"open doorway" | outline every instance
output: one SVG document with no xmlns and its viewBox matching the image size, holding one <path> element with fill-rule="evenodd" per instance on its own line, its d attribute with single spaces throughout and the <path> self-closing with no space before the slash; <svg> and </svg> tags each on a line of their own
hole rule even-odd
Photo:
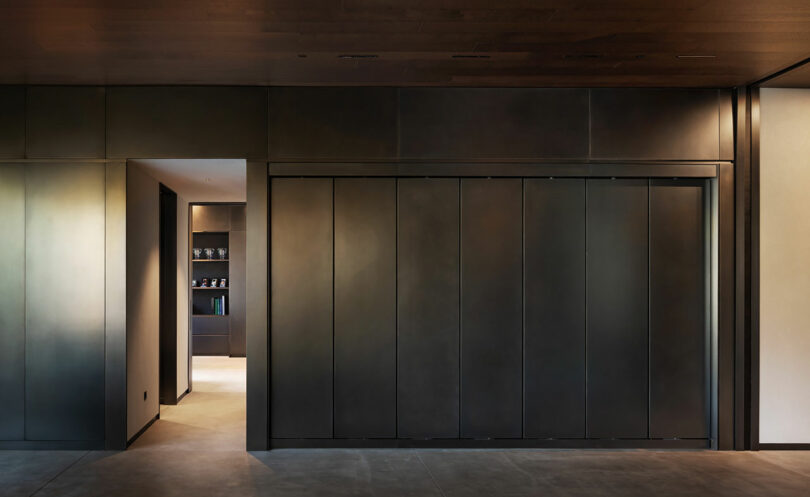
<svg viewBox="0 0 810 497">
<path fill-rule="evenodd" d="M 241 160 L 145 159 L 127 161 L 127 291 L 128 313 L 127 333 L 128 441 L 134 450 L 165 446 L 213 444 L 219 447 L 245 448 L 245 397 L 246 369 L 245 322 L 246 162 Z"/>
</svg>

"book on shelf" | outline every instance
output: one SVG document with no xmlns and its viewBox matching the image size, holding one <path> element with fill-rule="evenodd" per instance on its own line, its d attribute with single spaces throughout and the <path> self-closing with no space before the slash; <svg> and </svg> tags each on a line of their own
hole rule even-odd
<svg viewBox="0 0 810 497">
<path fill-rule="evenodd" d="M 218 297 L 211 297 L 211 307 L 214 315 L 218 315 L 222 316 L 226 315 L 226 295 L 222 295 Z"/>
</svg>

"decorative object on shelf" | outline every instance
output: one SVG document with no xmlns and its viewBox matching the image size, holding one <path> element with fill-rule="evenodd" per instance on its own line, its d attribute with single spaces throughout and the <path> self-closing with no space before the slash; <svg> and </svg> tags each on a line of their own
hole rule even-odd
<svg viewBox="0 0 810 497">
<path fill-rule="evenodd" d="M 213 259 L 214 257 L 214 249 L 212 248 L 205 248 L 204 250 L 206 257 L 206 259 Z"/>
<path fill-rule="evenodd" d="M 193 259 L 200 259 L 202 255 L 202 249 L 200 248 L 193 248 L 192 251 L 193 255 Z"/>
<path fill-rule="evenodd" d="M 218 248 L 217 251 L 219 258 L 220 259 L 226 259 L 228 250 L 227 248 Z"/>
<path fill-rule="evenodd" d="M 211 281 L 211 286 L 212 288 L 216 288 L 218 285 L 218 278 L 212 278 Z"/>
<path fill-rule="evenodd" d="M 208 278 L 203 278 L 201 287 L 203 288 L 207 288 L 208 286 L 209 281 Z"/>
<path fill-rule="evenodd" d="M 192 287 L 197 287 L 197 282 L 198 284 L 197 280 L 193 279 L 192 282 Z"/>
<path fill-rule="evenodd" d="M 221 278 L 219 282 L 219 286 L 222 288 L 228 287 L 227 286 L 227 278 Z"/>
</svg>

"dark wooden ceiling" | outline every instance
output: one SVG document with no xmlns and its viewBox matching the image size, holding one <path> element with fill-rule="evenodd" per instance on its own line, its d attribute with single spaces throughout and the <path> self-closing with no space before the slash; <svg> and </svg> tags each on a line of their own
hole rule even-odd
<svg viewBox="0 0 810 497">
<path fill-rule="evenodd" d="M 752 82 L 810 56 L 810 0 L 271 0 L 1 0 L 0 5 L 0 84 L 388 85 L 475 86 L 612 86 L 727 87 Z"/>
</svg>

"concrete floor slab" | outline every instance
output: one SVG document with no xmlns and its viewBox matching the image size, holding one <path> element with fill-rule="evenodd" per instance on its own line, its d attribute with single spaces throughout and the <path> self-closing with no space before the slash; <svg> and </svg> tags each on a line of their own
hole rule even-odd
<svg viewBox="0 0 810 497">
<path fill-rule="evenodd" d="M 747 496 L 806 497 L 810 495 L 810 452 L 792 451 L 735 452 L 626 450 L 473 450 L 445 449 L 351 450 L 345 449 L 311 450 L 292 449 L 250 453 L 244 451 L 245 416 L 244 359 L 194 357 L 194 390 L 178 406 L 161 406 L 161 418 L 125 452 L 0 451 L 0 497 L 11 496 L 198 497 L 303 496 L 505 496 L 615 496 L 626 497 Z"/>
</svg>

